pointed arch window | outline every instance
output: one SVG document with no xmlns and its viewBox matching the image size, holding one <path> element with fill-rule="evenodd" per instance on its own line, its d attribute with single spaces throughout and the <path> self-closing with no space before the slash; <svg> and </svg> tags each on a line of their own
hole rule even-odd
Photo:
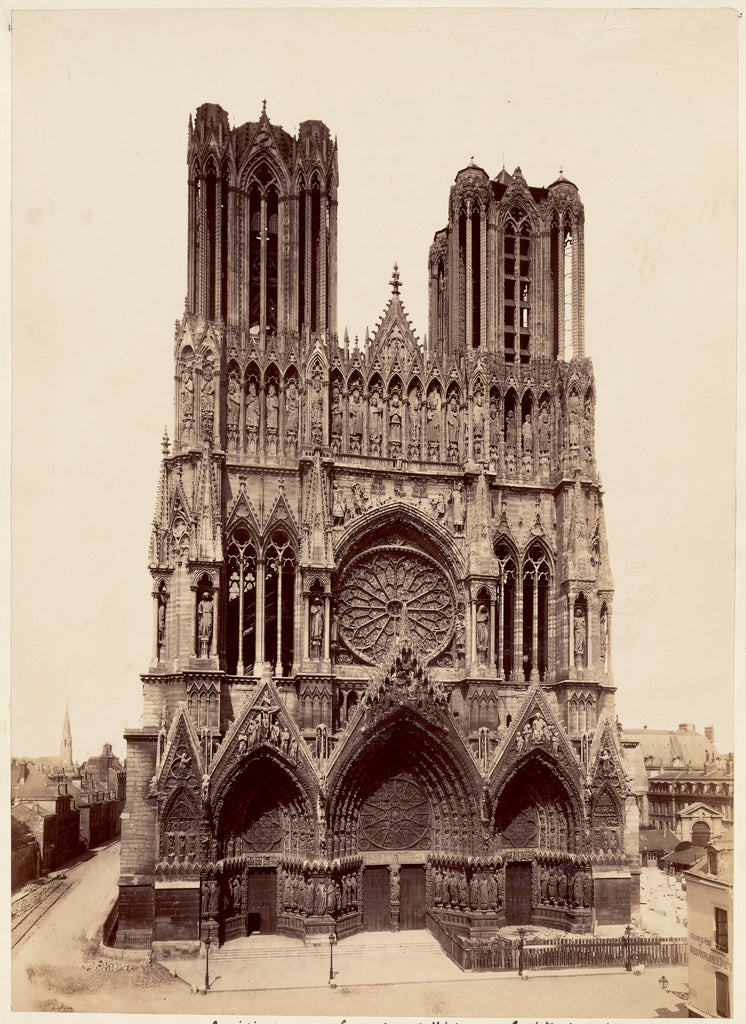
<svg viewBox="0 0 746 1024">
<path fill-rule="evenodd" d="M 504 236 L 503 286 L 504 312 L 504 353 L 506 362 L 528 363 L 531 355 L 531 344 L 532 274 L 531 270 L 532 252 L 532 237 L 528 222 L 524 218 L 520 224 L 510 219 L 506 224 Z"/>
<path fill-rule="evenodd" d="M 249 189 L 249 325 L 253 333 L 264 331 L 276 333 L 278 325 L 279 214 L 279 189 L 275 178 L 266 163 L 261 163 L 253 173 Z"/>
<path fill-rule="evenodd" d="M 233 531 L 227 548 L 226 565 L 228 575 L 227 588 L 226 652 L 228 673 L 237 675 L 250 674 L 255 661 L 256 639 L 256 576 L 257 568 L 256 549 L 252 536 L 244 526 L 239 526 Z"/>
<path fill-rule="evenodd" d="M 546 680 L 548 664 L 549 637 L 548 622 L 550 571 L 549 566 L 543 547 L 539 544 L 533 544 L 526 557 L 523 568 L 523 660 L 524 676 L 526 680 Z"/>
<path fill-rule="evenodd" d="M 515 599 L 516 595 L 516 564 L 509 547 L 503 543 L 498 545 L 495 554 L 501 569 L 498 582 L 498 594 L 496 624 L 497 634 L 496 639 L 498 679 L 511 679 L 514 667 Z"/>
<path fill-rule="evenodd" d="M 266 579 L 264 608 L 265 612 L 265 659 L 275 666 L 275 675 L 280 676 L 288 675 L 294 660 L 295 584 L 296 554 L 292 543 L 285 531 L 277 530 L 272 534 L 265 556 L 265 575 Z"/>
</svg>

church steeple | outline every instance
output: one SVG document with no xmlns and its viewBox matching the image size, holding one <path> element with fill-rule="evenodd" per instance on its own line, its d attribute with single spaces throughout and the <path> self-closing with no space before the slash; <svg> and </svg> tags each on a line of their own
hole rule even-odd
<svg viewBox="0 0 746 1024">
<path fill-rule="evenodd" d="M 66 702 L 66 708 L 62 736 L 60 751 L 60 760 L 63 768 L 73 768 L 72 747 L 72 736 L 69 715 L 69 708 Z"/>
</svg>

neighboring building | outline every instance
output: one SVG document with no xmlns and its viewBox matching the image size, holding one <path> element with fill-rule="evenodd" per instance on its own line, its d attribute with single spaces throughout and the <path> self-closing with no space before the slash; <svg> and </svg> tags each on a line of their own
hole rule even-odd
<svg viewBox="0 0 746 1024">
<path fill-rule="evenodd" d="M 81 767 L 73 783 L 76 794 L 76 806 L 81 810 L 81 837 L 86 847 L 94 847 L 119 835 L 121 830 L 121 815 L 126 799 L 126 769 L 112 753 L 111 744 L 104 744 L 101 755 L 90 757 Z"/>
<path fill-rule="evenodd" d="M 38 797 L 29 795 L 21 800 L 15 799 L 10 813 L 16 821 L 25 824 L 35 837 L 39 850 L 39 874 L 44 874 L 62 867 L 80 852 L 80 812 L 73 806 L 73 795 L 68 792 L 68 782 L 60 781 L 51 783 L 43 788 L 35 787 Z"/>
<path fill-rule="evenodd" d="M 662 861 L 665 856 L 674 851 L 679 844 L 679 838 L 668 829 L 660 829 L 656 827 L 649 826 L 645 828 L 641 827 L 639 832 L 641 862 L 643 866 L 652 866 L 665 867 Z"/>
<path fill-rule="evenodd" d="M 472 163 L 457 174 L 448 199 L 448 225 L 436 233 L 429 257 L 430 339 L 421 345 L 404 310 L 396 266 L 389 300 L 372 337 L 353 345 L 336 335 L 338 147 L 323 122 L 304 121 L 295 137 L 261 117 L 234 129 L 222 107 L 205 103 L 189 123 L 187 302 L 175 336 L 175 432 L 173 450 L 165 439 L 149 558 L 153 608 L 152 661 L 143 681 L 143 726 L 127 730 L 128 796 L 123 816 L 118 941 L 152 927 L 154 940 L 230 939 L 256 929 L 289 935 L 423 927 L 428 913 L 463 934 L 489 935 L 502 925 L 535 923 L 586 933 L 597 923 L 627 922 L 639 906 L 639 812 L 617 733 L 612 665 L 613 589 L 594 442 L 595 386 L 584 338 L 584 211 L 576 186 L 562 176 L 547 187 L 529 186 L 519 169 L 493 177 Z"/>
<path fill-rule="evenodd" d="M 733 824 L 734 782 L 733 755 L 721 756 L 714 747 L 714 732 L 709 726 L 703 735 L 697 732 L 692 724 L 683 724 L 675 731 L 640 729 L 624 729 L 622 737 L 623 746 L 637 742 L 648 775 L 646 808 L 642 809 L 641 821 L 675 832 L 680 841 L 687 841 L 701 847 Z"/>
<path fill-rule="evenodd" d="M 11 814 L 11 890 L 15 891 L 30 881 L 39 877 L 41 865 L 41 854 L 39 844 L 33 832 L 25 822 Z"/>
<path fill-rule="evenodd" d="M 55 869 L 79 853 L 81 848 L 95 846 L 117 836 L 120 831 L 120 818 L 126 796 L 126 769 L 113 754 L 111 744 L 105 744 L 101 755 L 90 758 L 82 767 L 72 763 L 72 736 L 68 712 L 66 708 L 60 758 L 50 757 L 33 759 L 13 758 L 11 764 L 11 805 L 13 809 L 25 806 L 24 818 L 39 842 L 41 874 Z"/>
<path fill-rule="evenodd" d="M 687 909 L 689 984 L 688 1008 L 690 1017 L 734 1017 L 732 997 L 733 955 L 733 908 L 734 854 L 733 829 L 708 844 L 705 856 L 685 874 L 687 889 Z"/>
</svg>

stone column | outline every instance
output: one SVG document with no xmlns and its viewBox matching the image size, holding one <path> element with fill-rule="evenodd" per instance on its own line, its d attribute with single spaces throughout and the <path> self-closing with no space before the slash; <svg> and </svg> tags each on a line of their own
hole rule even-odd
<svg viewBox="0 0 746 1024">
<path fill-rule="evenodd" d="M 505 596 L 504 575 L 501 567 L 499 583 L 498 627 L 498 659 L 497 663 L 498 675 L 498 680 L 504 680 L 504 604 Z"/>
<path fill-rule="evenodd" d="M 263 556 L 259 556 L 256 563 L 257 567 L 256 588 L 256 617 L 254 677 L 261 678 L 265 655 L 264 633 L 265 629 L 265 561 Z"/>
<path fill-rule="evenodd" d="M 514 652 L 512 677 L 514 681 L 525 682 L 525 676 L 523 662 L 523 580 L 521 576 L 516 580 L 514 631 L 513 644 Z"/>
<path fill-rule="evenodd" d="M 472 236 L 471 201 L 467 199 L 465 211 L 465 238 L 466 242 L 465 263 L 465 307 L 464 311 L 465 343 L 467 350 L 471 349 L 473 336 L 473 305 L 472 282 Z"/>
<path fill-rule="evenodd" d="M 263 340 L 266 332 L 267 314 L 267 199 L 264 193 L 261 198 L 260 231 L 260 331 Z"/>
<path fill-rule="evenodd" d="M 533 599 L 532 642 L 532 660 L 531 681 L 539 680 L 538 655 L 538 570 L 535 566 L 533 570 Z"/>
<path fill-rule="evenodd" d="M 330 593 L 325 593 L 324 598 L 324 652 L 323 657 L 327 663 L 330 659 L 330 619 L 331 597 Z"/>
<path fill-rule="evenodd" d="M 495 661 L 495 597 L 490 594 L 490 617 L 489 640 L 489 664 L 490 672 L 494 671 Z"/>
</svg>

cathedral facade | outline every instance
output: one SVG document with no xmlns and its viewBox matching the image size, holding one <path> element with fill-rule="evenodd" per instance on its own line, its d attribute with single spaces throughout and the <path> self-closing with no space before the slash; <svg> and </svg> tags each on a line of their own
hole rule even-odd
<svg viewBox="0 0 746 1024">
<path fill-rule="evenodd" d="M 352 343 L 336 334 L 338 147 L 323 122 L 305 121 L 293 137 L 267 118 L 232 128 L 222 107 L 206 103 L 190 121 L 188 148 L 188 293 L 174 343 L 175 435 L 164 449 L 149 554 L 153 612 L 152 659 L 143 683 L 143 725 L 127 731 L 129 792 L 123 818 L 118 943 L 227 941 L 259 930 L 299 937 L 438 925 L 466 936 L 491 935 L 504 925 L 535 923 L 581 934 L 599 923 L 627 922 L 639 904 L 638 816 L 621 755 L 612 667 L 613 590 L 594 447 L 595 386 L 584 342 L 584 212 L 576 186 L 561 176 L 548 187 L 529 187 L 520 170 L 491 177 L 473 162 L 457 174 L 448 198 L 447 225 L 435 233 L 428 260 L 429 331 L 421 344 L 405 312 L 396 266 L 389 301 L 372 334 Z"/>
</svg>

